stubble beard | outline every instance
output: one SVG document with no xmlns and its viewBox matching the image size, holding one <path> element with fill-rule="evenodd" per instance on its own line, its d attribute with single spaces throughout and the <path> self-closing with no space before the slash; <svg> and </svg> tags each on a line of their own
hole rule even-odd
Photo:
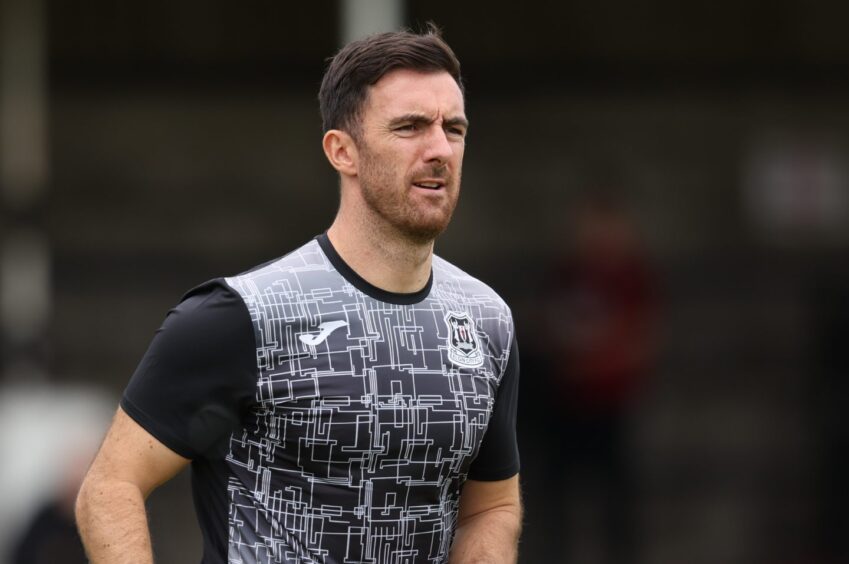
<svg viewBox="0 0 849 564">
<path fill-rule="evenodd" d="M 430 243 L 447 228 L 458 200 L 460 181 L 459 170 L 454 178 L 446 176 L 445 165 L 435 165 L 415 171 L 411 178 L 399 178 L 393 169 L 380 162 L 363 143 L 360 148 L 361 166 L 359 173 L 360 186 L 364 200 L 373 215 L 373 221 L 377 224 L 369 226 L 376 229 L 389 226 L 412 243 L 419 244 Z M 425 177 L 436 178 L 445 178 L 447 183 L 443 190 L 450 190 L 440 205 L 428 202 L 415 202 L 410 194 L 412 179 Z"/>
</svg>

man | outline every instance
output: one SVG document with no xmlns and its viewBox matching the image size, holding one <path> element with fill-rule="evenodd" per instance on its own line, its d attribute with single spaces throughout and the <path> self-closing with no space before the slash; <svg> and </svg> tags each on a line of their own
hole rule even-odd
<svg viewBox="0 0 849 564">
<path fill-rule="evenodd" d="M 92 562 L 150 562 L 152 558 L 143 500 L 151 491 L 191 462 L 195 503 L 204 540 L 203 562 L 452 562 L 515 562 L 520 523 L 515 411 L 518 382 L 518 356 L 510 310 L 491 289 L 433 254 L 433 241 L 447 226 L 458 198 L 467 124 L 459 63 L 450 49 L 434 30 L 422 35 L 405 32 L 381 34 L 348 44 L 331 60 L 319 93 L 324 129 L 323 150 L 340 177 L 340 207 L 330 230 L 282 258 L 238 276 L 211 281 L 189 292 L 164 322 L 128 386 L 112 426 L 79 494 L 76 517 Z"/>
</svg>

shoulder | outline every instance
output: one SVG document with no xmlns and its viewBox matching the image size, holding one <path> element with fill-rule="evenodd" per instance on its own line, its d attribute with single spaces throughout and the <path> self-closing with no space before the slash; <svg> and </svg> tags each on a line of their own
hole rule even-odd
<svg viewBox="0 0 849 564">
<path fill-rule="evenodd" d="M 498 359 L 503 369 L 509 357 L 512 346 L 515 340 L 515 330 L 512 312 L 503 298 L 492 288 L 480 280 L 438 256 L 434 256 L 433 265 L 433 274 L 434 280 L 431 295 L 442 303 L 447 311 L 446 317 L 452 316 L 462 325 L 461 318 L 466 317 L 471 319 L 486 338 L 492 355 Z"/>
<path fill-rule="evenodd" d="M 241 296 L 220 277 L 206 282 L 188 291 L 176 306 L 169 311 L 155 338 L 159 354 L 173 353 L 176 358 L 187 358 L 186 351 L 201 350 L 232 350 L 233 346 L 252 339 L 252 327 L 249 313 Z"/>
<path fill-rule="evenodd" d="M 237 275 L 211 279 L 193 288 L 184 294 L 179 303 L 169 311 L 163 329 L 172 329 L 169 333 L 196 334 L 207 338 L 221 333 L 223 338 L 227 338 L 235 327 L 242 329 L 252 326 L 251 314 L 258 297 L 267 292 L 269 287 L 286 287 L 286 278 L 293 273 L 307 269 L 312 265 L 318 268 L 323 260 L 314 239 L 282 257 L 267 261 Z"/>
<path fill-rule="evenodd" d="M 467 300 L 488 305 L 502 310 L 512 318 L 509 306 L 503 298 L 490 286 L 439 256 L 434 255 L 433 260 L 434 290 L 444 297 L 452 297 L 456 299 Z"/>
<path fill-rule="evenodd" d="M 237 275 L 224 278 L 225 282 L 240 294 L 243 298 L 248 299 L 271 288 L 284 286 L 287 280 L 295 280 L 312 272 L 328 271 L 330 266 L 317 241 L 312 239 L 284 256 L 269 261 L 254 267 Z"/>
<path fill-rule="evenodd" d="M 242 300 L 236 291 L 228 284 L 224 278 L 216 278 L 207 281 L 191 289 L 183 295 L 178 304 L 172 311 L 191 312 L 215 309 L 224 305 L 236 306 Z"/>
</svg>

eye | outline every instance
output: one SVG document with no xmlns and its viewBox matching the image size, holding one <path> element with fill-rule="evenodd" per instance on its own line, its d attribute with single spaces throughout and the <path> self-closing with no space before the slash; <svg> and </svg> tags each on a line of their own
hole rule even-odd
<svg viewBox="0 0 849 564">
<path fill-rule="evenodd" d="M 464 138 L 466 134 L 466 130 L 461 127 L 455 127 L 453 126 L 446 129 L 447 133 L 450 135 L 461 138 Z"/>
<path fill-rule="evenodd" d="M 407 124 L 403 124 L 398 126 L 393 130 L 401 132 L 413 132 L 418 129 L 418 125 L 414 123 L 409 123 Z"/>
</svg>

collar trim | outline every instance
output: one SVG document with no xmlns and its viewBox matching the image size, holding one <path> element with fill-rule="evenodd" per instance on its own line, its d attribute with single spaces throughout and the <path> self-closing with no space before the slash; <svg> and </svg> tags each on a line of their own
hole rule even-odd
<svg viewBox="0 0 849 564">
<path fill-rule="evenodd" d="M 415 292 L 409 293 L 401 293 L 391 292 L 377 287 L 367 281 L 354 271 L 341 257 L 335 249 L 329 239 L 326 232 L 314 237 L 328 259 L 337 271 L 350 283 L 356 288 L 372 298 L 384 302 L 399 305 L 413 305 L 421 302 L 429 295 L 433 282 L 433 271 L 432 268 L 427 282 L 423 288 Z"/>
</svg>

